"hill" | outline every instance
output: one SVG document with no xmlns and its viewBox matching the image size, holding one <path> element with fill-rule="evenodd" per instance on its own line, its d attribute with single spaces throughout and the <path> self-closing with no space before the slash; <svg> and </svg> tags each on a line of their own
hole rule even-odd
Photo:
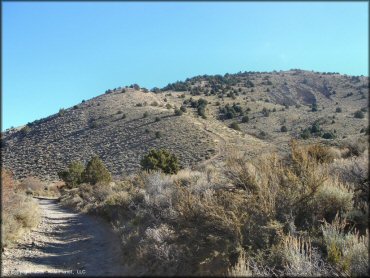
<svg viewBox="0 0 370 278">
<path fill-rule="evenodd" d="M 322 73 L 298 70 L 275 72 L 248 72 L 233 74 L 194 77 L 181 82 L 172 83 L 161 89 L 155 88 L 149 91 L 136 85 L 107 91 L 103 94 L 67 109 L 61 109 L 58 113 L 16 129 L 8 130 L 2 134 L 2 153 L 4 166 L 11 169 L 18 179 L 31 175 L 52 179 L 57 178 L 57 172 L 65 168 L 68 163 L 74 160 L 87 161 L 95 154 L 99 155 L 113 174 L 117 176 L 129 174 L 138 169 L 141 157 L 151 148 L 167 148 L 178 156 L 182 166 L 194 166 L 202 161 L 206 163 L 222 161 L 225 154 L 234 149 L 245 152 L 249 156 L 256 156 L 264 152 L 285 151 L 291 138 L 299 138 L 302 142 L 319 141 L 336 145 L 362 138 L 368 131 L 368 77 L 361 77 L 342 75 L 335 73 Z"/>
</svg>

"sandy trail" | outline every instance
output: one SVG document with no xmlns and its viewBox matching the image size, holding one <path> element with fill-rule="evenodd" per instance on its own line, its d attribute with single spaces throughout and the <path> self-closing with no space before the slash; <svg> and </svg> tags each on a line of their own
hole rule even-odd
<svg viewBox="0 0 370 278">
<path fill-rule="evenodd" d="M 5 251 L 2 258 L 3 276 L 24 275 L 28 274 L 37 275 L 48 273 L 73 275 L 102 276 L 118 276 L 127 275 L 124 268 L 122 254 L 120 247 L 120 239 L 112 230 L 109 224 L 98 218 L 93 216 L 76 213 L 61 206 L 56 200 L 44 199 L 38 200 L 42 214 L 42 219 L 40 224 L 26 236 L 14 247 Z"/>
</svg>

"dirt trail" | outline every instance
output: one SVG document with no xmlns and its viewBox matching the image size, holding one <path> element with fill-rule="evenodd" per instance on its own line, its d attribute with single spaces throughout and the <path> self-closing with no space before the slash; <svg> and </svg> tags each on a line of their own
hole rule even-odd
<svg viewBox="0 0 370 278">
<path fill-rule="evenodd" d="M 42 219 L 37 228 L 32 231 L 25 237 L 13 248 L 6 250 L 2 257 L 3 276 L 7 276 L 31 274 L 38 275 L 48 273 L 52 273 L 94 276 L 121 276 L 126 274 L 120 247 L 120 239 L 112 230 L 110 226 L 102 220 L 92 216 L 75 213 L 62 207 L 56 200 L 44 199 L 38 200 L 42 214 Z"/>
<path fill-rule="evenodd" d="M 194 118 L 194 123 L 202 126 L 207 133 L 213 138 L 217 149 L 214 155 L 208 159 L 203 161 L 198 164 L 203 165 L 211 164 L 216 165 L 217 161 L 222 161 L 227 153 L 228 152 L 233 149 L 245 152 L 248 156 L 253 157 L 260 155 L 264 152 L 266 152 L 273 149 L 270 144 L 260 139 L 254 137 L 248 134 L 243 134 L 239 132 L 233 130 L 220 123 L 208 120 L 209 121 L 204 121 L 198 118 Z"/>
</svg>

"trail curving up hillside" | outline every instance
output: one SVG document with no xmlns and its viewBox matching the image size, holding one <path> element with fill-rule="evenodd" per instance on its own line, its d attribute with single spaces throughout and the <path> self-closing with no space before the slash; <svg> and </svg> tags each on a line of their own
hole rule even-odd
<svg viewBox="0 0 370 278">
<path fill-rule="evenodd" d="M 120 240 L 107 223 L 97 217 L 76 213 L 62 207 L 57 200 L 47 199 L 40 199 L 38 200 L 42 213 L 42 218 L 41 223 L 13 248 L 6 250 L 2 260 L 2 276 L 28 275 L 59 274 L 97 276 L 120 276 L 125 275 L 126 271 L 123 262 Z"/>
</svg>

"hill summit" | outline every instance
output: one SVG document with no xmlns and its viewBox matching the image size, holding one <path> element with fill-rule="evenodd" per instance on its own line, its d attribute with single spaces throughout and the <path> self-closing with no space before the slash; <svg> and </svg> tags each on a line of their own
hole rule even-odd
<svg viewBox="0 0 370 278">
<path fill-rule="evenodd" d="M 341 75 L 337 73 L 322 73 L 298 70 L 267 72 L 247 72 L 234 74 L 198 76 L 169 84 L 162 89 L 154 88 L 150 91 L 135 85 L 108 90 L 103 94 L 47 117 L 33 122 L 19 128 L 3 131 L 1 143 L 4 167 L 12 169 L 17 179 L 32 175 L 52 179 L 57 178 L 57 172 L 65 168 L 68 163 L 77 160 L 85 162 L 95 155 L 99 156 L 114 175 L 118 176 L 130 174 L 140 168 L 140 160 L 151 148 L 165 148 L 177 155 L 182 167 L 190 167 L 201 163 L 221 161 L 229 149 L 235 149 L 253 157 L 263 152 L 284 151 L 290 139 L 312 140 L 335 144 L 364 137 L 368 129 L 368 77 Z"/>
</svg>

